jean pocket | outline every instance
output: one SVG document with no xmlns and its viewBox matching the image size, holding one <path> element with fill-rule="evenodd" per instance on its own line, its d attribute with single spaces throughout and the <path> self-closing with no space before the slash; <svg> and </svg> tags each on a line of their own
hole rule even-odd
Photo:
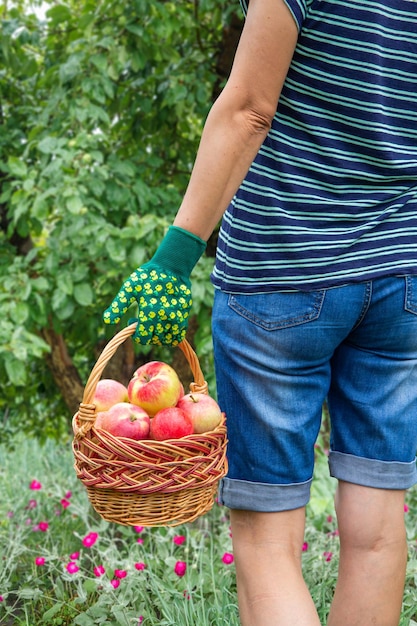
<svg viewBox="0 0 417 626">
<path fill-rule="evenodd" d="M 406 276 L 405 279 L 406 283 L 405 296 L 405 304 L 404 306 L 405 310 L 414 314 L 417 315 L 417 276 Z"/>
<path fill-rule="evenodd" d="M 318 319 L 322 308 L 326 290 L 319 290 L 310 292 L 278 292 L 263 294 L 230 294 L 228 304 L 233 311 L 247 320 L 266 330 L 278 330 L 307 323 Z"/>
</svg>

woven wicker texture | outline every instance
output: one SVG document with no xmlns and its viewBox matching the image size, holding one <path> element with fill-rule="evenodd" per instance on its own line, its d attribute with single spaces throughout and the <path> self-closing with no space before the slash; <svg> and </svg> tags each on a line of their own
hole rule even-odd
<svg viewBox="0 0 417 626">
<path fill-rule="evenodd" d="M 74 466 L 77 476 L 85 486 L 91 505 L 105 520 L 123 525 L 164 526 L 173 526 L 193 521 L 213 507 L 219 479 L 227 472 L 225 419 L 215 430 L 206 433 L 186 436 L 180 439 L 163 441 L 143 440 L 138 441 L 114 436 L 103 430 L 94 428 L 97 407 L 92 403 L 97 384 L 106 365 L 117 349 L 134 331 L 137 324 L 131 324 L 114 336 L 104 349 L 94 366 L 86 385 L 78 413 L 73 418 L 74 437 L 72 446 L 75 460 Z M 201 370 L 198 358 L 188 342 L 184 340 L 179 346 L 188 361 L 194 380 L 189 387 L 192 392 L 208 393 L 208 387 Z"/>
</svg>

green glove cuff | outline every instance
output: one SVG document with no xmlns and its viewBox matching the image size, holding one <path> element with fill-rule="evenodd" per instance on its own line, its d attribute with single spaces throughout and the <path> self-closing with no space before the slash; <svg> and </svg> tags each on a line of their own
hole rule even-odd
<svg viewBox="0 0 417 626">
<path fill-rule="evenodd" d="M 194 267 L 205 250 L 207 243 L 199 237 L 179 227 L 174 226 L 170 226 L 167 233 L 161 243 L 148 265 L 155 264 L 166 270 L 170 271 L 183 279 L 188 280 Z"/>
</svg>

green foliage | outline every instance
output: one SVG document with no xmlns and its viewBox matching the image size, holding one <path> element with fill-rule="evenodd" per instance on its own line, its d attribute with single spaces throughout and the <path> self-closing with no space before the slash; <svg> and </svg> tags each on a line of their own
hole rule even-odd
<svg viewBox="0 0 417 626">
<path fill-rule="evenodd" d="M 171 528 L 127 528 L 104 522 L 91 510 L 85 489 L 75 476 L 69 440 L 59 444 L 48 441 L 41 447 L 38 442 L 21 438 L 15 439 L 15 452 L 6 452 L 4 445 L 0 446 L 0 623 L 21 626 L 40 624 L 45 626 L 80 625 L 130 626 L 142 623 L 146 626 L 239 626 L 234 565 L 223 562 L 223 555 L 233 553 L 230 535 L 228 510 L 216 504 L 210 512 L 193 523 Z M 333 504 L 335 480 L 329 478 L 326 451 L 318 446 L 311 502 L 307 509 L 306 533 L 302 556 L 304 575 L 320 617 L 321 623 L 325 625 L 337 575 L 339 542 Z M 406 525 L 409 550 L 406 584 L 400 626 L 410 626 L 417 623 L 417 490 L 412 488 L 407 495 Z M 178 577 L 174 571 L 177 560 L 187 563 L 186 575 Z M 81 541 L 92 531 L 98 534 L 97 541 L 88 547 Z M 109 581 L 117 579 L 115 570 L 127 572 L 116 589 Z M 71 560 L 79 569 L 71 573 L 65 568 Z M 96 577 L 93 569 L 101 565 L 106 572 Z M 42 489 L 29 489 L 33 480 L 38 480 Z M 39 522 L 48 522 L 48 527 L 40 531 Z M 36 565 L 36 557 L 44 558 L 44 563 Z M 179 535 L 183 541 L 173 541 Z"/>
<path fill-rule="evenodd" d="M 4 420 L 14 413 L 31 417 L 33 430 L 37 414 L 56 404 L 56 429 L 66 411 L 43 357 L 50 351 L 43 332 L 46 328 L 62 335 L 83 379 L 93 364 L 96 343 L 112 335 L 115 329 L 103 329 L 101 316 L 126 276 L 153 253 L 177 209 L 192 166 L 202 125 L 211 102 L 219 43 L 230 9 L 226 1 L 182 2 L 135 0 L 130 3 L 69 0 L 58 4 L 49 0 L 45 19 L 40 19 L 20 2 L 0 10 L 0 116 L 2 127 L 0 138 L 0 376 L 5 392 L 0 401 Z M 198 337 L 204 347 L 209 340 L 211 290 L 208 284 L 211 264 L 203 261 L 194 281 L 195 305 L 200 325 Z"/>
</svg>

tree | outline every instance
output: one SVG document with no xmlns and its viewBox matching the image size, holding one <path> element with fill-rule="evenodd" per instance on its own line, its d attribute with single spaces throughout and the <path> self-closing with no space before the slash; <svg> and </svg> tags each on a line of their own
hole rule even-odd
<svg viewBox="0 0 417 626">
<path fill-rule="evenodd" d="M 58 5 L 49 0 L 45 20 L 18 3 L 2 9 L 0 64 L 0 223 L 0 375 L 3 382 L 0 403 L 4 417 L 4 431 L 14 423 L 10 416 L 16 415 L 30 432 L 45 435 L 68 428 L 69 417 L 78 407 L 86 377 L 105 342 L 116 331 L 103 327 L 101 316 L 126 274 L 151 256 L 176 211 L 189 176 L 205 116 L 228 71 L 242 24 L 224 0 L 197 0 L 180 2 L 134 0 L 127 4 L 113 1 L 69 0 Z M 203 258 L 197 266 L 193 286 L 196 339 L 204 358 L 210 351 L 211 258 Z M 149 351 L 134 352 L 133 343 L 126 343 L 116 366 L 122 378 L 130 375 L 135 360 L 149 357 Z"/>
</svg>

